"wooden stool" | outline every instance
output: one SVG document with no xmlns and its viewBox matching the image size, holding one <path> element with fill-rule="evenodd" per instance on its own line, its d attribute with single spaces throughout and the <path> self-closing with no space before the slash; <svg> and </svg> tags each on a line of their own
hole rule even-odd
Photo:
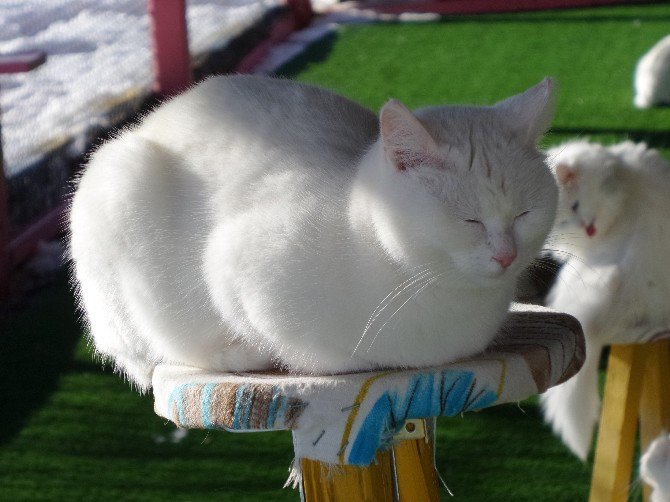
<svg viewBox="0 0 670 502">
<path fill-rule="evenodd" d="M 292 429 L 296 459 L 288 483 L 300 487 L 302 499 L 308 501 L 439 501 L 438 477 L 434 467 L 434 416 L 452 416 L 502 403 L 519 401 L 568 379 L 578 371 L 584 359 L 584 342 L 580 324 L 573 317 L 555 312 L 528 308 L 512 312 L 499 335 L 485 352 L 466 360 L 439 367 L 319 376 L 305 376 L 279 372 L 255 373 L 217 373 L 183 366 L 160 365 L 154 370 L 153 383 L 156 413 L 185 428 L 204 428 L 243 432 Z"/>
<path fill-rule="evenodd" d="M 438 479 L 434 464 L 434 419 L 407 420 L 395 439 L 397 443 L 390 449 L 378 452 L 374 462 L 365 468 L 347 465 L 337 467 L 337 471 L 332 473 L 321 462 L 309 459 L 301 459 L 302 474 L 301 493 L 302 500 L 311 501 L 400 501 L 434 502 L 440 499 Z"/>
<path fill-rule="evenodd" d="M 636 439 L 637 426 L 639 418 L 640 450 L 644 451 L 652 440 L 656 438 L 663 430 L 670 431 L 670 341 L 664 340 L 650 343 L 612 346 L 609 357 L 600 424 L 594 462 L 590 495 L 590 502 L 627 501 Z M 649 501 L 649 487 L 644 486 L 644 499 Z"/>
</svg>

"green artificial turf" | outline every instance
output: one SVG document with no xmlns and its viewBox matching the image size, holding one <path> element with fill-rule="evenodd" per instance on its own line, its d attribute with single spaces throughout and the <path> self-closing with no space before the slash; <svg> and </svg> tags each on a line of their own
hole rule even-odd
<svg viewBox="0 0 670 502">
<path fill-rule="evenodd" d="M 375 25 L 354 25 L 346 27 L 328 41 L 314 46 L 306 55 L 287 65 L 283 71 L 299 80 L 330 87 L 373 109 L 378 109 L 390 96 L 399 99 L 412 108 L 436 104 L 455 103 L 490 104 L 524 90 L 547 76 L 555 76 L 558 86 L 557 111 L 548 144 L 577 136 L 586 136 L 602 142 L 628 138 L 643 141 L 658 147 L 670 147 L 670 108 L 641 111 L 633 107 L 633 75 L 636 62 L 653 44 L 670 32 L 670 5 L 638 6 L 479 16 L 451 17 L 438 22 L 395 23 Z"/>
<path fill-rule="evenodd" d="M 173 442 L 174 426 L 154 414 L 151 396 L 141 396 L 91 357 L 74 314 L 73 299 L 63 272 L 51 286 L 35 295 L 22 309 L 0 323 L 3 342 L 1 357 L 0 405 L 0 501 L 37 500 L 249 500 L 297 500 L 297 492 L 282 488 L 292 456 L 292 444 L 289 432 L 240 434 L 191 430 L 183 441 Z M 518 405 L 505 405 L 455 418 L 439 419 L 437 467 L 452 491 L 463 501 L 534 500 L 540 495 L 567 501 L 586 499 L 590 469 L 572 457 L 542 423 L 535 399 Z"/>
<path fill-rule="evenodd" d="M 120 379 L 91 358 L 78 323 L 64 274 L 0 324 L 0 500 L 297 500 L 296 492 L 281 489 L 293 453 L 289 433 L 240 434 L 192 431 L 182 441 L 172 442 L 173 426 L 153 414 L 151 397 L 137 395 Z M 670 109 L 636 110 L 632 105 L 632 75 L 637 58 L 670 30 L 670 5 L 659 5 L 449 18 L 438 22 L 350 26 L 310 48 L 306 54 L 282 69 L 284 75 L 330 87 L 376 110 L 388 97 L 396 97 L 412 107 L 451 102 L 490 103 L 520 91 L 549 75 L 556 76 L 560 88 L 556 118 L 548 144 L 580 135 L 607 142 L 631 137 L 665 149 L 670 148 Z M 458 500 L 571 501 L 587 499 L 590 467 L 573 458 L 542 422 L 536 398 L 517 405 L 506 405 L 438 421 L 437 467 Z M 639 498 L 640 487 L 634 484 L 634 499 Z"/>
</svg>

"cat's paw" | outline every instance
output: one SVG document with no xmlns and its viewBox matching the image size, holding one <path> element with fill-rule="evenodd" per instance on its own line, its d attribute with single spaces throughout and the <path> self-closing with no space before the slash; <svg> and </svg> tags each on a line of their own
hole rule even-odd
<svg viewBox="0 0 670 502">
<path fill-rule="evenodd" d="M 651 502 L 670 502 L 670 435 L 664 433 L 651 443 L 640 460 L 640 476 L 643 481 L 653 488 Z"/>
</svg>

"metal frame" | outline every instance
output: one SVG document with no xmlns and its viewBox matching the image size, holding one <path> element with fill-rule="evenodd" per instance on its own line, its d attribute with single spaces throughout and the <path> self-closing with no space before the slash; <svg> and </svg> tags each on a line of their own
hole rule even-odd
<svg viewBox="0 0 670 502">
<path fill-rule="evenodd" d="M 161 97 L 167 97 L 182 91 L 192 84 L 193 77 L 188 46 L 188 33 L 186 19 L 186 0 L 147 0 L 147 8 L 150 20 L 150 32 L 153 54 L 154 92 Z M 33 254 L 40 240 L 48 240 L 63 231 L 63 219 L 68 203 L 64 201 L 18 233 L 10 230 L 7 183 L 2 162 L 2 149 L 0 144 L 0 299 L 6 298 L 9 291 L 9 276 L 14 269 Z M 294 31 L 309 24 L 313 15 L 310 0 L 285 0 L 290 11 L 279 19 L 272 28 L 268 38 L 255 47 L 241 62 L 235 70 L 240 73 L 249 72 L 262 60 L 271 47 L 287 37 Z M 47 58 L 42 51 L 0 57 L 0 73 L 12 73 L 29 71 L 43 64 Z"/>
</svg>

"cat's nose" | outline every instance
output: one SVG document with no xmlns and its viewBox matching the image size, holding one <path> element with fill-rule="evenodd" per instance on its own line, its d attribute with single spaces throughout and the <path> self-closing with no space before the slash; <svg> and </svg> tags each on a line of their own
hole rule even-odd
<svg viewBox="0 0 670 502">
<path fill-rule="evenodd" d="M 517 255 L 516 250 L 510 250 L 510 251 L 493 255 L 492 259 L 499 263 L 503 268 L 509 267 L 515 260 Z"/>
</svg>

